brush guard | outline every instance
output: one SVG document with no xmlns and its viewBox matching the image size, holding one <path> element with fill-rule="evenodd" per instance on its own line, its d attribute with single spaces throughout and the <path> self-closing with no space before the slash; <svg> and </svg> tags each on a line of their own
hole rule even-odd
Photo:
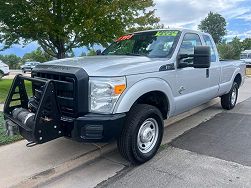
<svg viewBox="0 0 251 188">
<path fill-rule="evenodd" d="M 26 77 L 21 75 L 17 75 L 14 79 L 7 98 L 4 108 L 4 117 L 6 121 L 6 128 L 11 135 L 15 129 L 26 139 L 31 143 L 40 144 L 53 140 L 60 137 L 64 136 L 63 126 L 61 121 L 61 114 L 57 102 L 56 98 L 55 83 L 57 81 L 46 79 Z M 38 102 L 37 107 L 35 112 L 28 106 L 29 100 L 25 86 L 25 81 L 30 81 L 32 84 L 33 98 L 35 95 L 35 90 L 33 86 L 35 85 L 43 87 L 43 91 L 40 93 L 41 97 Z M 28 123 L 19 119 L 13 116 L 15 109 L 22 109 L 26 114 L 30 114 L 31 118 Z M 17 98 L 13 96 L 20 96 Z M 18 102 L 20 104 L 14 104 Z"/>
</svg>

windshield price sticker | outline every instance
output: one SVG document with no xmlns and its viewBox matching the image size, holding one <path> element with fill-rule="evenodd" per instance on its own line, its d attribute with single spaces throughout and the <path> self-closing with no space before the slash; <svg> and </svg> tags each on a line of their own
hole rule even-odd
<svg viewBox="0 0 251 188">
<path fill-rule="evenodd" d="M 120 41 L 129 40 L 134 36 L 132 35 L 127 35 L 123 36 L 117 39 L 116 42 Z"/>
<path fill-rule="evenodd" d="M 158 31 L 155 36 L 173 36 L 173 37 L 177 36 L 178 32 L 179 31 Z"/>
</svg>

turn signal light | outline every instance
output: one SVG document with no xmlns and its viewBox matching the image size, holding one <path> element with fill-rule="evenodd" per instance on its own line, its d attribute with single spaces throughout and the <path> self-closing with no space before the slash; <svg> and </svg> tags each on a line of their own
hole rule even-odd
<svg viewBox="0 0 251 188">
<path fill-rule="evenodd" d="M 124 84 L 122 85 L 116 85 L 114 88 L 114 93 L 117 95 L 122 94 L 125 89 L 126 89 L 126 85 Z"/>
</svg>

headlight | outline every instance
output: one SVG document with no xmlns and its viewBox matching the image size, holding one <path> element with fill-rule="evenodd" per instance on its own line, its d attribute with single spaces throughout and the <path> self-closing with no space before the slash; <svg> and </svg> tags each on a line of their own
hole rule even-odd
<svg viewBox="0 0 251 188">
<path fill-rule="evenodd" d="M 103 78 L 96 77 L 90 77 L 90 82 L 89 80 L 90 88 L 89 107 L 89 111 L 91 112 L 98 113 L 102 113 L 107 114 L 112 113 L 112 112 L 119 97 L 123 92 L 126 88 L 126 78 L 124 77 Z"/>
</svg>

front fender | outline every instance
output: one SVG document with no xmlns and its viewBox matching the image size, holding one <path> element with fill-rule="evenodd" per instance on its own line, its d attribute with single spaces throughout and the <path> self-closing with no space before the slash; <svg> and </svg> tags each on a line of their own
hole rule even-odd
<svg viewBox="0 0 251 188">
<path fill-rule="evenodd" d="M 115 107 L 114 112 L 115 113 L 121 113 L 128 112 L 136 101 L 143 95 L 149 92 L 155 91 L 159 91 L 164 93 L 166 96 L 168 101 L 169 107 L 169 115 L 175 110 L 174 101 L 174 99 L 171 88 L 168 83 L 163 80 L 164 79 L 156 78 L 149 78 L 138 81 L 134 85 L 127 89 L 119 99 Z"/>
</svg>

